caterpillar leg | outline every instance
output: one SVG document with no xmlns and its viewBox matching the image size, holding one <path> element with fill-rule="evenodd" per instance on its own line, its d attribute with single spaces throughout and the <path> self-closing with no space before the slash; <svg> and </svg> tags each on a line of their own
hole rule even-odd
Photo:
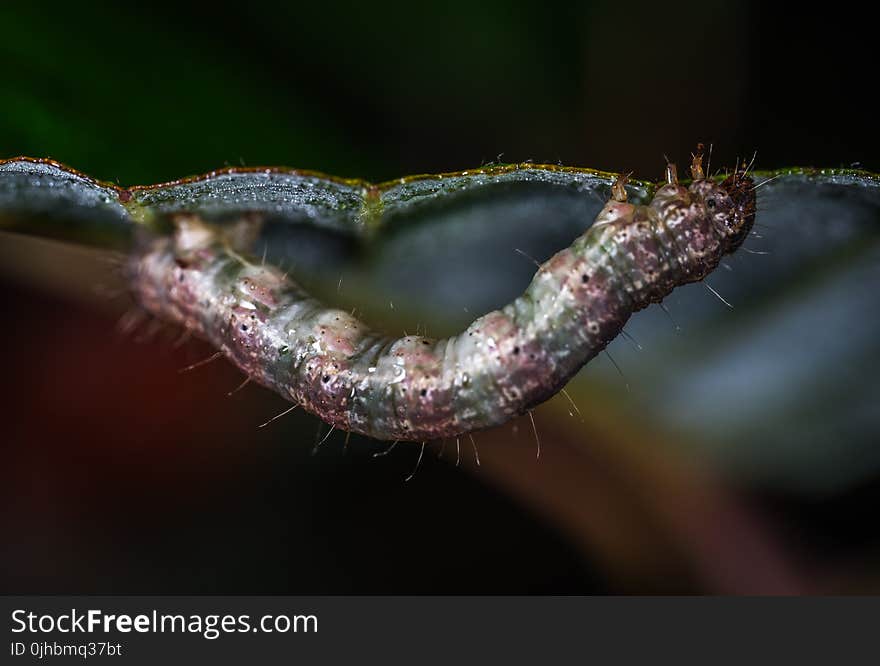
<svg viewBox="0 0 880 666">
<path fill-rule="evenodd" d="M 627 202 L 627 194 L 625 186 L 629 179 L 629 174 L 619 174 L 617 177 L 611 188 L 611 195 L 613 200 L 619 202 Z"/>
<path fill-rule="evenodd" d="M 703 168 L 703 154 L 704 146 L 702 143 L 698 143 L 696 148 L 697 152 L 692 154 L 692 160 L 690 168 L 691 176 L 694 181 L 700 180 L 704 180 L 705 176 Z"/>
</svg>

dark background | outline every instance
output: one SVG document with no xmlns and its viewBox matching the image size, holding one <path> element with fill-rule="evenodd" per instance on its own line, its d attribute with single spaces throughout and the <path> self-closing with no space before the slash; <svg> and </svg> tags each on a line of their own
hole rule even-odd
<svg viewBox="0 0 880 666">
<path fill-rule="evenodd" d="M 714 142 L 713 164 L 720 167 L 758 151 L 758 167 L 859 165 L 880 170 L 872 93 L 875 59 L 867 18 L 854 11 L 816 11 L 753 3 L 549 3 L 488 1 L 439 3 L 240 3 L 197 7 L 158 1 L 139 9 L 114 3 L 11 3 L 0 6 L 0 156 L 50 156 L 99 178 L 126 184 L 154 183 L 229 165 L 286 165 L 381 181 L 405 174 L 463 169 L 494 160 L 565 163 L 660 178 L 664 153 L 683 164 L 697 141 Z M 90 270 L 92 259 L 42 254 L 32 248 L 35 270 L 3 272 L 3 439 L 0 592 L 246 592 L 250 593 L 796 591 L 810 588 L 806 576 L 762 574 L 726 587 L 698 575 L 685 555 L 691 541 L 645 518 L 635 542 L 616 533 L 617 506 L 609 501 L 602 547 L 546 516 L 556 510 L 517 492 L 490 472 L 468 473 L 428 456 L 413 483 L 402 482 L 416 460 L 411 448 L 373 461 L 374 444 L 353 437 L 346 456 L 338 434 L 311 457 L 316 420 L 301 413 L 259 432 L 253 426 L 284 407 L 282 400 L 252 386 L 227 399 L 241 377 L 224 361 L 181 376 L 177 369 L 212 352 L 196 341 L 173 349 L 166 331 L 145 344 L 111 331 L 124 303 L 45 286 L 35 274 Z M 877 590 L 876 582 L 847 579 L 847 561 L 876 552 L 876 536 L 860 517 L 876 507 L 880 486 L 870 479 L 815 499 L 770 488 L 739 488 L 803 555 L 808 567 L 820 561 L 844 579 L 829 589 Z M 625 565 L 608 553 L 629 552 Z"/>
</svg>

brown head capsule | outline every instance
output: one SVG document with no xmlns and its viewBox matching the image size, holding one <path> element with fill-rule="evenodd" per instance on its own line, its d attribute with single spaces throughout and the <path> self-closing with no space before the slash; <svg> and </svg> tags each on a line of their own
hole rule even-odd
<svg viewBox="0 0 880 666">
<path fill-rule="evenodd" d="M 740 246 L 752 228 L 756 212 L 756 199 L 752 179 L 745 175 L 744 171 L 736 171 L 719 184 L 709 180 L 698 180 L 691 184 L 689 192 L 701 203 L 721 238 L 721 253 L 726 254 L 734 251 Z"/>
</svg>

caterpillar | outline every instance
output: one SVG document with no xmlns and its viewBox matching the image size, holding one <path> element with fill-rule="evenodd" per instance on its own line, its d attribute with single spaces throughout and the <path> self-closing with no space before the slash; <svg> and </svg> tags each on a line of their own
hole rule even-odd
<svg viewBox="0 0 880 666">
<path fill-rule="evenodd" d="M 692 182 L 686 187 L 678 182 L 674 164 L 668 164 L 666 182 L 645 206 L 627 201 L 626 176 L 619 176 L 611 188 L 612 197 L 582 235 L 539 267 L 526 291 L 507 306 L 479 317 L 460 334 L 443 340 L 416 335 L 393 338 L 373 331 L 349 312 L 327 307 L 309 295 L 277 267 L 247 257 L 260 217 L 245 216 L 234 226 L 218 227 L 189 212 L 172 213 L 173 234 L 151 238 L 135 253 L 128 266 L 131 290 L 142 306 L 155 316 L 181 325 L 216 346 L 248 376 L 337 428 L 382 440 L 423 441 L 458 436 L 504 423 L 557 394 L 577 371 L 606 347 L 621 331 L 632 314 L 666 297 L 676 286 L 701 280 L 744 241 L 754 222 L 757 202 L 751 177 L 739 168 L 719 183 L 705 177 L 699 150 L 691 165 Z"/>
</svg>

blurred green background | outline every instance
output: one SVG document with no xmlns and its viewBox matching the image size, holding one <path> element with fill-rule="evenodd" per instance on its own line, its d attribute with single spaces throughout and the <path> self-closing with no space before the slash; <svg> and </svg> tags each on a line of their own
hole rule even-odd
<svg viewBox="0 0 880 666">
<path fill-rule="evenodd" d="M 880 488 L 874 455 L 851 463 L 862 473 L 792 482 L 676 442 L 675 430 L 660 433 L 628 412 L 631 400 L 605 364 L 578 394 L 590 404 L 585 424 L 569 425 L 566 405 L 553 403 L 538 417 L 547 456 L 534 464 L 529 433 L 522 424 L 479 436 L 484 466 L 466 471 L 430 456 L 413 483 L 402 483 L 416 461 L 411 447 L 373 461 L 374 444 L 354 437 L 345 456 L 339 434 L 312 458 L 317 420 L 300 414 L 258 433 L 253 427 L 284 407 L 280 399 L 252 386 L 226 399 L 241 378 L 224 362 L 181 377 L 176 369 L 212 352 L 196 342 L 175 350 L 167 340 L 115 336 L 112 325 L 125 303 L 64 286 L 66 282 L 114 283 L 113 270 L 92 254 L 2 238 L 5 388 L 2 529 L 13 536 L 3 553 L 2 592 L 728 592 L 877 591 L 880 537 L 874 519 Z M 158 1 L 141 10 L 116 3 L 0 5 L 0 156 L 50 156 L 98 178 L 129 185 L 163 181 L 228 165 L 286 165 L 375 180 L 471 167 L 491 161 L 561 162 L 660 178 L 664 152 L 682 166 L 697 141 L 714 142 L 713 165 L 726 166 L 757 151 L 762 169 L 798 164 L 880 168 L 871 91 L 873 56 L 859 16 L 751 3 L 489 3 L 223 4 L 200 7 Z M 626 382 L 637 383 L 633 365 L 659 363 L 642 338 L 646 350 L 630 364 Z M 697 332 L 686 330 L 682 346 L 708 344 Z M 868 418 L 859 435 L 870 438 L 877 421 Z"/>
</svg>

